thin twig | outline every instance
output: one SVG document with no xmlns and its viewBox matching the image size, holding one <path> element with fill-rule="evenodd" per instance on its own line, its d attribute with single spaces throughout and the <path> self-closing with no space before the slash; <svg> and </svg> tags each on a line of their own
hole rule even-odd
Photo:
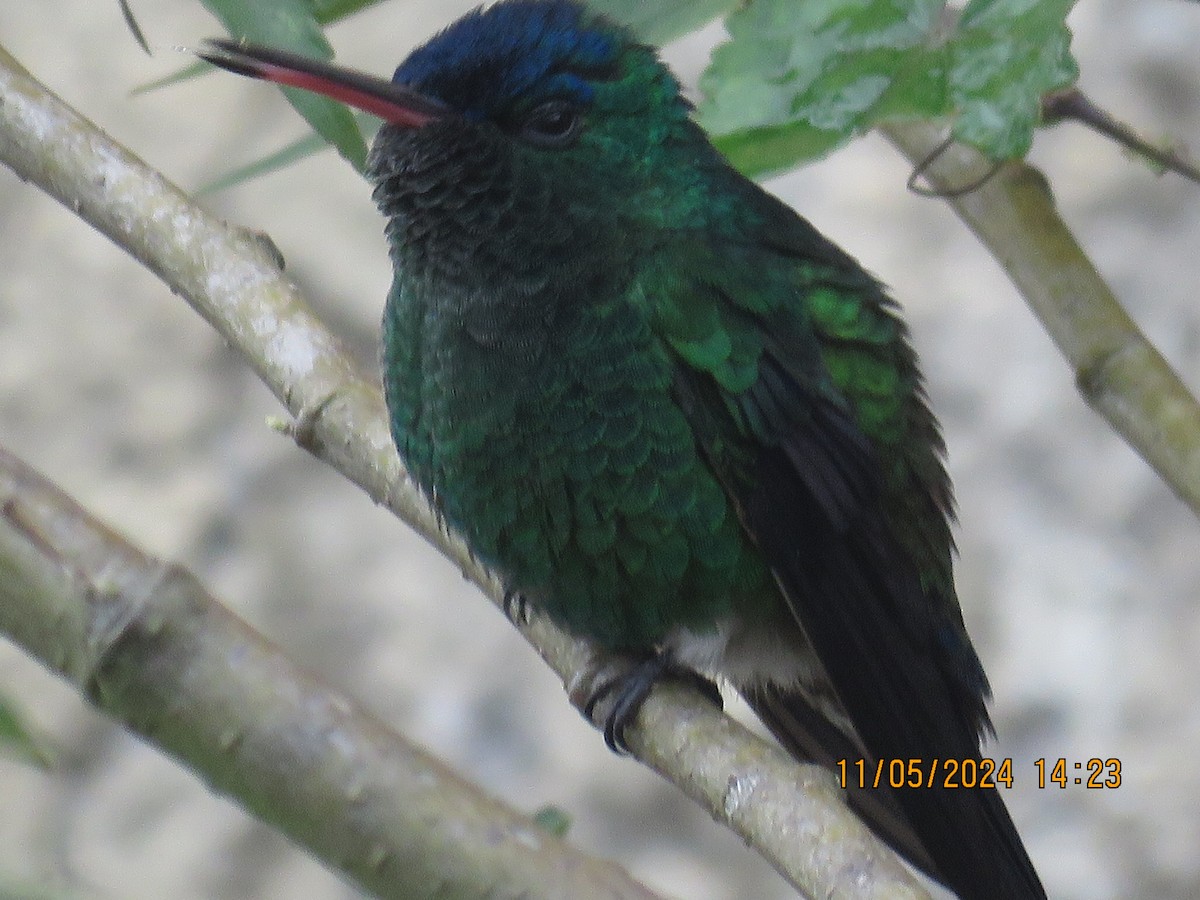
<svg viewBox="0 0 1200 900">
<path fill-rule="evenodd" d="M 1042 100 L 1043 117 L 1049 125 L 1064 120 L 1076 121 L 1113 140 L 1135 154 L 1143 157 L 1165 170 L 1172 171 L 1196 183 L 1200 183 L 1200 169 L 1183 156 L 1182 152 L 1156 146 L 1143 139 L 1132 127 L 1117 120 L 1107 112 L 1096 105 L 1075 86 L 1045 95 Z"/>
</svg>

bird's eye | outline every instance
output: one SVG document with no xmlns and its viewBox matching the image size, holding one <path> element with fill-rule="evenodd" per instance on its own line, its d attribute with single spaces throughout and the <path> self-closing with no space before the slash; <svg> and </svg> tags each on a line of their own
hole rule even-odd
<svg viewBox="0 0 1200 900">
<path fill-rule="evenodd" d="M 579 134 L 583 124 L 582 116 L 574 106 L 564 101 L 552 100 L 539 105 L 529 112 L 520 123 L 520 135 L 531 143 L 542 147 L 557 148 L 569 146 Z"/>
</svg>

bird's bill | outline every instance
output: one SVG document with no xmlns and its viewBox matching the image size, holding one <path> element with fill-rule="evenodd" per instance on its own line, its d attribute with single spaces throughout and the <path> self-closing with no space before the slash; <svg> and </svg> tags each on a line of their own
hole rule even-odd
<svg viewBox="0 0 1200 900">
<path fill-rule="evenodd" d="M 239 74 L 294 87 L 321 94 L 373 114 L 387 121 L 404 127 L 415 128 L 449 114 L 449 108 L 439 101 L 385 79 L 274 48 L 222 39 L 207 39 L 204 47 L 196 52 L 199 57 L 214 65 Z"/>
</svg>

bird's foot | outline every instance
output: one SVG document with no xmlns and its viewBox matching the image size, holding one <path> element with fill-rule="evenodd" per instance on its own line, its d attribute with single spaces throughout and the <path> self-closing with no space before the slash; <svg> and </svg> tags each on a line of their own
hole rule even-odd
<svg viewBox="0 0 1200 900">
<path fill-rule="evenodd" d="M 511 623 L 519 627 L 526 625 L 530 622 L 531 605 L 528 599 L 518 590 L 514 588 L 506 588 L 502 600 L 502 610 Z"/>
<path fill-rule="evenodd" d="M 679 665 L 669 653 L 662 650 L 639 656 L 620 655 L 607 657 L 592 669 L 571 692 L 572 701 L 588 720 L 602 728 L 606 745 L 616 753 L 628 753 L 630 749 L 625 734 L 656 683 L 665 677 L 693 686 L 718 707 L 723 709 L 723 701 L 716 684 L 693 670 Z"/>
</svg>

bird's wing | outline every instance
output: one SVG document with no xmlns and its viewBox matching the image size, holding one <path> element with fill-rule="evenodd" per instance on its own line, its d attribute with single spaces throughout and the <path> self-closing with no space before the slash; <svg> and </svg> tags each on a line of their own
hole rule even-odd
<svg viewBox="0 0 1200 900">
<path fill-rule="evenodd" d="M 675 395 L 695 434 L 698 447 L 739 511 L 743 527 L 763 553 L 795 618 L 806 632 L 866 749 L 878 760 L 918 760 L 977 759 L 980 734 L 988 728 L 986 679 L 962 623 L 950 575 L 950 491 L 940 459 L 941 441 L 925 400 L 907 335 L 881 285 L 785 207 L 758 243 L 744 244 L 683 237 L 668 255 L 672 268 L 643 282 L 657 334 L 676 360 Z M 937 789 L 899 791 L 901 804 L 949 884 L 1014 882 L 1016 890 L 995 896 L 1038 896 L 1037 878 L 997 792 Z M 783 692 L 759 696 L 756 703 L 768 725 L 797 719 L 808 701 Z"/>
<path fill-rule="evenodd" d="M 829 244 L 814 262 L 800 241 L 765 248 L 697 238 L 660 256 L 671 260 L 671 276 L 646 280 L 656 333 L 676 359 L 674 392 L 704 457 L 739 509 L 744 529 L 763 552 L 796 615 L 814 642 L 855 722 L 881 692 L 904 691 L 904 702 L 871 717 L 894 722 L 887 735 L 922 728 L 921 746 L 975 746 L 987 725 L 984 675 L 962 624 L 950 574 L 949 485 L 940 460 L 942 442 L 925 402 L 914 357 L 892 302 L 874 279 Z M 932 740 L 937 731 L 953 725 L 958 739 Z M 915 682 L 890 687 L 900 672 Z"/>
</svg>

